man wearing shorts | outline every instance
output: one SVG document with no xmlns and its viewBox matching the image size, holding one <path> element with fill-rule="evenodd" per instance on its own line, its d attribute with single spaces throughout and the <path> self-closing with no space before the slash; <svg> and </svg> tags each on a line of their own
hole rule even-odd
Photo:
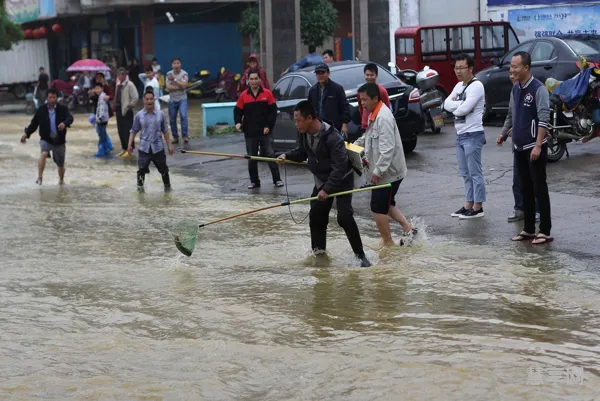
<svg viewBox="0 0 600 401">
<path fill-rule="evenodd" d="M 57 90 L 52 88 L 47 90 L 47 104 L 44 104 L 38 108 L 29 126 L 24 129 L 25 134 L 21 138 L 21 143 L 26 143 L 27 139 L 39 128 L 41 155 L 38 161 L 38 176 L 36 183 L 42 185 L 43 174 L 50 151 L 54 161 L 58 167 L 59 181 L 60 186 L 64 184 L 65 164 L 65 148 L 67 128 L 73 123 L 73 117 L 66 106 L 57 104 Z"/>
<path fill-rule="evenodd" d="M 382 238 L 380 248 L 394 246 L 390 226 L 390 217 L 403 226 L 403 237 L 399 244 L 404 245 L 411 235 L 416 234 L 416 230 L 407 220 L 396 204 L 394 198 L 402 181 L 405 177 L 407 170 L 401 138 L 393 114 L 380 97 L 380 89 L 376 83 L 366 83 L 359 88 L 358 93 L 362 106 L 369 112 L 368 125 L 364 135 L 355 141 L 356 145 L 365 146 L 365 152 L 371 175 L 370 184 L 375 185 L 391 183 L 391 187 L 378 189 L 372 191 L 370 207 L 374 215 L 376 224 Z"/>
</svg>

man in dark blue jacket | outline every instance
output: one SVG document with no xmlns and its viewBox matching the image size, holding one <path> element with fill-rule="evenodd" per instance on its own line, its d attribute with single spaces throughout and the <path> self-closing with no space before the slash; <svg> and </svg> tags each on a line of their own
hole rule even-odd
<svg viewBox="0 0 600 401">
<path fill-rule="evenodd" d="M 549 103 L 549 94 L 543 83 L 533 77 L 530 70 L 531 64 L 531 56 L 525 52 L 516 52 L 511 61 L 510 72 L 518 82 L 512 89 L 510 102 L 513 106 L 512 115 L 505 123 L 505 128 L 502 135 L 498 138 L 497 143 L 501 144 L 507 139 L 508 129 L 512 128 L 512 138 L 514 150 L 514 163 L 517 168 L 522 191 L 524 211 L 524 229 L 520 234 L 512 238 L 513 241 L 522 241 L 529 238 L 534 238 L 533 244 L 543 244 L 552 241 L 551 232 L 551 208 L 546 176 L 547 153 L 548 149 L 547 140 L 547 131 L 549 127 L 550 112 Z M 539 206 L 540 218 L 539 234 L 535 235 L 536 207 L 536 200 Z"/>
<path fill-rule="evenodd" d="M 318 118 L 332 124 L 337 130 L 343 134 L 347 134 L 350 117 L 349 106 L 344 88 L 330 79 L 330 71 L 328 65 L 323 63 L 314 68 L 318 83 L 310 88 L 308 96 L 308 100 L 315 107 Z"/>
<path fill-rule="evenodd" d="M 317 196 L 319 200 L 310 202 L 309 224 L 310 228 L 312 250 L 317 254 L 325 252 L 326 248 L 326 235 L 329 218 L 329 213 L 333 204 L 333 199 L 328 195 L 338 192 L 352 190 L 354 186 L 354 171 L 346 149 L 344 141 L 337 130 L 328 123 L 317 118 L 313 105 L 307 101 L 301 101 L 296 106 L 294 112 L 295 123 L 300 134 L 297 148 L 279 156 L 280 161 L 287 159 L 299 162 L 307 160 L 308 168 L 314 176 L 315 185 L 311 197 Z M 344 230 L 352 248 L 362 267 L 369 267 L 370 263 L 365 255 L 362 242 L 357 224 L 353 217 L 352 194 L 337 197 L 337 222 Z"/>
<path fill-rule="evenodd" d="M 38 177 L 36 183 L 42 185 L 43 174 L 46 164 L 46 160 L 51 152 L 54 161 L 58 167 L 59 179 L 59 184 L 63 186 L 65 170 L 64 166 L 65 158 L 65 148 L 67 128 L 73 123 L 73 117 L 66 106 L 57 104 L 57 90 L 52 88 L 47 90 L 47 104 L 44 104 L 38 108 L 29 126 L 25 128 L 24 133 L 21 139 L 21 143 L 26 143 L 27 139 L 39 128 L 41 155 L 38 161 Z"/>
</svg>

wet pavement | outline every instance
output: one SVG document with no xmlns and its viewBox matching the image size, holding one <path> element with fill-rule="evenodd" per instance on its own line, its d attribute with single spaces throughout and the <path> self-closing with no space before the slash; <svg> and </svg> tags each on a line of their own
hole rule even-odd
<svg viewBox="0 0 600 401">
<path fill-rule="evenodd" d="M 541 247 L 509 242 L 520 226 L 505 222 L 513 204 L 511 148 L 494 146 L 499 129 L 488 126 L 484 158 L 488 192 L 484 219 L 462 222 L 448 216 L 463 202 L 463 186 L 456 167 L 453 129 L 420 137 L 416 152 L 408 157 L 409 172 L 396 201 L 423 231 L 418 244 L 385 252 L 366 251 L 375 266 L 360 269 L 332 215 L 328 237 L 329 260 L 310 257 L 308 223 L 296 225 L 284 207 L 200 229 L 192 258 L 177 253 L 168 235 L 181 222 L 202 223 L 285 200 L 285 188 L 273 189 L 267 165 L 260 165 L 263 188 L 249 194 L 246 161 L 180 154 L 168 159 L 174 191 L 166 195 L 153 167 L 143 195 L 135 191 L 135 160 L 93 158 L 97 137 L 82 115 L 68 134 L 66 187 L 58 187 L 55 166 L 49 161 L 42 188 L 34 185 L 39 149 L 35 135 L 26 146 L 17 143 L 28 117 L 12 114 L 0 116 L 0 249 L 1 253 L 0 298 L 0 400 L 445 400 L 512 401 L 519 400 L 594 401 L 600 398 L 600 252 L 595 231 L 599 217 L 600 141 L 570 146 L 571 157 L 549 167 L 555 243 Z M 192 139 L 188 149 L 244 154 L 242 135 Z M 282 168 L 292 200 L 309 196 L 313 177 L 301 167 Z M 354 196 L 357 219 L 365 244 L 375 244 L 379 238 L 368 209 L 368 193 Z M 306 204 L 290 208 L 297 221 L 309 212 Z M 114 122 L 107 131 L 118 144 Z"/>
</svg>

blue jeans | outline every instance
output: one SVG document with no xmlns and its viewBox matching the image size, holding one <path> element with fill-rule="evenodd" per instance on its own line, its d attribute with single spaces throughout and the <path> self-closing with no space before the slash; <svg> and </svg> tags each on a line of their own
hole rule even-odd
<svg viewBox="0 0 600 401">
<path fill-rule="evenodd" d="M 524 204 L 522 192 L 521 185 L 519 177 L 519 172 L 517 163 L 513 163 L 513 184 L 512 188 L 514 197 L 515 204 L 514 206 L 514 210 L 519 211 L 524 211 Z M 540 203 L 536 202 L 536 207 L 535 209 L 536 213 L 539 213 L 539 204 Z"/>
<path fill-rule="evenodd" d="M 99 157 L 106 155 L 108 153 L 113 150 L 113 146 L 110 138 L 107 133 L 107 126 L 102 124 L 96 124 L 96 131 L 99 137 L 98 148 L 97 152 L 94 156 Z"/>
<path fill-rule="evenodd" d="M 172 134 L 174 139 L 178 139 L 177 115 L 179 112 L 181 127 L 181 131 L 183 139 L 188 137 L 188 106 L 187 99 L 183 99 L 179 101 L 169 101 L 168 106 L 169 115 Z"/>
<path fill-rule="evenodd" d="M 463 177 L 465 185 L 465 198 L 467 202 L 484 203 L 486 198 L 485 180 L 483 176 L 482 161 L 482 148 L 485 141 L 485 133 L 482 131 L 465 133 L 457 136 L 456 143 L 456 151 L 460 175 Z"/>
</svg>

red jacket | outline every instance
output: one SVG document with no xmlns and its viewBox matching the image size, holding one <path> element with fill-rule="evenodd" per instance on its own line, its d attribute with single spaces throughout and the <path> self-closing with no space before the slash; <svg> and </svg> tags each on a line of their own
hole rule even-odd
<svg viewBox="0 0 600 401">
<path fill-rule="evenodd" d="M 261 80 L 263 88 L 267 89 L 271 89 L 267 78 L 266 73 L 262 67 L 258 66 L 257 67 Z M 249 74 L 252 69 L 253 68 L 248 67 L 244 72 L 241 83 L 241 92 L 248 89 L 247 83 Z"/>
</svg>

